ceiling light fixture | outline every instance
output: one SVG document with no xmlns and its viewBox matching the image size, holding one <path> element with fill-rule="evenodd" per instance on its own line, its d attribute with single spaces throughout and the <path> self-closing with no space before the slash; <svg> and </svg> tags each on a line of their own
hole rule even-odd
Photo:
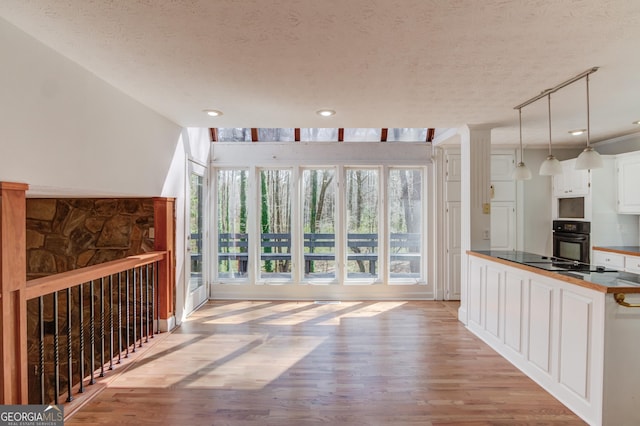
<svg viewBox="0 0 640 426">
<path fill-rule="evenodd" d="M 540 166 L 539 174 L 545 176 L 549 176 L 562 174 L 562 165 L 552 153 L 552 136 L 551 125 L 551 106 L 550 93 L 547 95 L 548 99 L 548 112 L 549 134 L 549 154 L 544 162 Z"/>
<path fill-rule="evenodd" d="M 532 176 L 531 172 L 525 164 L 523 160 L 523 154 L 522 131 L 522 112 L 520 107 L 519 110 L 519 131 L 520 153 L 520 161 L 517 165 L 513 172 L 512 177 L 516 180 L 530 180 Z"/>
<path fill-rule="evenodd" d="M 598 67 L 593 67 L 561 83 L 552 88 L 544 90 L 539 94 L 517 106 L 513 108 L 519 110 L 524 107 L 545 97 L 548 97 L 549 133 L 549 154 L 547 158 L 541 165 L 539 172 L 540 175 L 553 175 L 562 174 L 562 164 L 552 155 L 551 105 L 550 95 L 567 86 L 586 77 L 587 81 L 587 146 L 576 162 L 576 168 L 580 169 L 579 165 L 583 165 L 586 160 L 588 168 L 593 168 L 602 167 L 602 161 L 598 153 L 593 150 L 589 144 L 590 131 L 589 112 L 589 93 L 588 76 L 598 70 Z M 578 134 L 577 131 L 571 131 L 572 134 Z M 585 159 L 581 161 L 580 157 Z M 599 160 L 600 166 L 597 165 Z"/>
<path fill-rule="evenodd" d="M 587 128 L 586 147 L 576 160 L 575 169 L 580 170 L 603 168 L 603 161 L 599 153 L 590 146 L 590 116 L 589 93 L 589 73 L 586 76 L 586 92 Z"/>
<path fill-rule="evenodd" d="M 576 129 L 568 132 L 570 134 L 574 136 L 578 136 L 584 134 L 586 131 L 586 129 Z"/>
<path fill-rule="evenodd" d="M 317 113 L 317 114 L 324 117 L 328 117 L 332 116 L 336 114 L 336 111 L 329 109 L 322 109 L 315 112 Z"/>
<path fill-rule="evenodd" d="M 637 121 L 633 121 L 632 124 L 636 125 L 640 125 L 640 120 L 635 120 Z"/>
<path fill-rule="evenodd" d="M 204 112 L 210 116 L 215 117 L 223 115 L 222 111 L 210 109 L 206 109 L 202 111 Z"/>
</svg>

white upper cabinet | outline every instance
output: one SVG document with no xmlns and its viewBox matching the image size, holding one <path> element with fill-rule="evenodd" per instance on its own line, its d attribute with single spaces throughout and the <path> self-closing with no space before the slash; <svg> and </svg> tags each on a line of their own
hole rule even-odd
<svg viewBox="0 0 640 426">
<path fill-rule="evenodd" d="M 491 181 L 513 181 L 512 174 L 515 166 L 514 161 L 515 163 L 514 154 L 491 154 Z"/>
<path fill-rule="evenodd" d="M 461 155 L 457 153 L 446 153 L 445 159 L 446 175 L 446 181 L 461 182 Z"/>
<path fill-rule="evenodd" d="M 617 185 L 618 207 L 618 212 L 628 214 L 640 214 L 640 151 L 628 154 L 619 155 L 616 162 L 617 174 Z"/>
<path fill-rule="evenodd" d="M 590 190 L 590 174 L 589 170 L 575 170 L 575 159 L 568 160 L 562 161 L 562 165 L 563 171 L 562 175 L 553 176 L 553 195 L 556 197 L 563 197 L 584 196 L 589 194 Z"/>
</svg>

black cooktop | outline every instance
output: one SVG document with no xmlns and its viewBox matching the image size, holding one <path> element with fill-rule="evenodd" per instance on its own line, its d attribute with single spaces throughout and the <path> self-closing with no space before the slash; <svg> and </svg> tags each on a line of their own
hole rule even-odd
<svg viewBox="0 0 640 426">
<path fill-rule="evenodd" d="M 571 260 L 547 256 L 537 255 L 529 253 L 515 252 L 513 253 L 502 253 L 497 257 L 501 259 L 511 261 L 549 271 L 562 271 L 593 272 L 618 272 L 615 270 L 609 269 L 604 267 L 592 265 Z"/>
</svg>

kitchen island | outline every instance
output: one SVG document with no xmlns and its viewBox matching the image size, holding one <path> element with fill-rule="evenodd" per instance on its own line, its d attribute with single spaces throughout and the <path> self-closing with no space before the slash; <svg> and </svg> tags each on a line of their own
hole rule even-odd
<svg viewBox="0 0 640 426">
<path fill-rule="evenodd" d="M 470 330 L 591 425 L 640 425 L 640 308 L 626 306 L 640 303 L 640 275 L 589 265 L 571 263 L 526 252 L 480 251 L 469 251 L 467 293 L 467 326 Z"/>
</svg>

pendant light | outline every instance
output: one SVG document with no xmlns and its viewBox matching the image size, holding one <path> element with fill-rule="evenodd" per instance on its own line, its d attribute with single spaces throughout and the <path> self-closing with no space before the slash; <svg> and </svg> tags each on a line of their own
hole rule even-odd
<svg viewBox="0 0 640 426">
<path fill-rule="evenodd" d="M 551 93 L 547 94 L 548 100 L 548 106 L 549 138 L 549 154 L 546 159 L 541 165 L 539 170 L 539 174 L 545 176 L 549 176 L 562 174 L 562 165 L 552 153 L 552 141 L 551 134 L 552 136 L 551 125 L 551 102 L 550 97 Z"/>
<path fill-rule="evenodd" d="M 519 130 L 520 152 L 520 161 L 517 165 L 513 172 L 512 177 L 516 180 L 530 180 L 532 176 L 531 172 L 528 168 L 523 161 L 523 154 L 522 131 L 522 117 L 521 108 L 518 108 L 519 112 Z"/>
<path fill-rule="evenodd" d="M 587 130 L 586 132 L 587 136 L 586 140 L 587 146 L 579 156 L 576 161 L 575 169 L 580 170 L 603 168 L 603 162 L 598 152 L 595 151 L 590 145 L 590 116 L 589 93 L 589 76 L 587 73 L 586 78 L 587 118 Z"/>
</svg>

